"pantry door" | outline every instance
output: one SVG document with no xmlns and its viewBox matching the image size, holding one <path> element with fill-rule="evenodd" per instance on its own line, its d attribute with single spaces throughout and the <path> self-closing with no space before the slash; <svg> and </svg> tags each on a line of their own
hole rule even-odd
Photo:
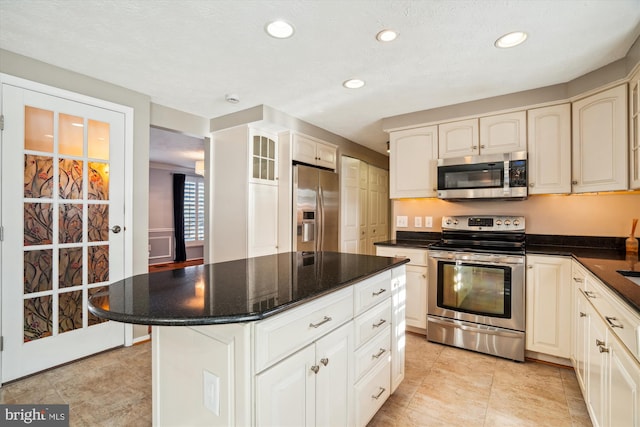
<svg viewBox="0 0 640 427">
<path fill-rule="evenodd" d="M 124 209 L 125 191 L 125 113 L 3 83 L 2 88 L 2 113 L 4 117 L 2 136 L 1 207 L 3 237 L 1 249 L 2 329 L 1 378 L 2 383 L 101 351 L 124 344 L 125 328 L 123 324 L 98 318 L 87 311 L 87 297 L 106 289 L 110 282 L 123 278 L 125 250 Z"/>
</svg>

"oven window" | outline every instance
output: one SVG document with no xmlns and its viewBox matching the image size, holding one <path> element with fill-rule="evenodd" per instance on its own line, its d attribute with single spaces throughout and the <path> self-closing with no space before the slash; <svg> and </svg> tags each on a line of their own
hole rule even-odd
<svg viewBox="0 0 640 427">
<path fill-rule="evenodd" d="M 493 266 L 455 262 L 440 262 L 438 264 L 438 287 L 437 298 L 439 307 L 479 315 L 494 317 L 511 318 L 511 267 L 505 266 Z"/>
<path fill-rule="evenodd" d="M 500 188 L 504 186 L 504 162 L 499 163 L 489 163 L 469 165 L 445 166 L 438 168 L 438 187 L 440 190 L 459 189 Z"/>
</svg>

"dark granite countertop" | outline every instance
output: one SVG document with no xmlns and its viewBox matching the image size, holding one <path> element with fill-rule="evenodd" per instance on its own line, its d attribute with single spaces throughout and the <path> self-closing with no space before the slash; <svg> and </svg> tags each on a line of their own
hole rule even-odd
<svg viewBox="0 0 640 427">
<path fill-rule="evenodd" d="M 259 320 L 320 297 L 384 271 L 408 262 L 402 259 L 331 252 L 306 253 L 286 253 L 182 268 L 177 270 L 157 272 L 134 276 L 111 284 L 107 292 L 94 295 L 89 299 L 89 310 L 97 316 L 126 323 L 179 326 L 232 323 Z"/>
</svg>

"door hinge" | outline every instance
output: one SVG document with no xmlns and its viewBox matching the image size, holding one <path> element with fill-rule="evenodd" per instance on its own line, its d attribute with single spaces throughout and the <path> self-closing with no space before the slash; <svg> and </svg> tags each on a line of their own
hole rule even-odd
<svg viewBox="0 0 640 427">
<path fill-rule="evenodd" d="M 4 339 L 3 341 L 3 336 L 0 336 L 0 352 L 3 351 L 3 345 Z"/>
<path fill-rule="evenodd" d="M 0 115 L 0 130 L 4 130 L 4 115 Z"/>
</svg>

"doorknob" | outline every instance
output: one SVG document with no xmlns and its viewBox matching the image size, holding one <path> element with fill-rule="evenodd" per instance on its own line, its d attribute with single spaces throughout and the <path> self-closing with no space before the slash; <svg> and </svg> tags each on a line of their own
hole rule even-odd
<svg viewBox="0 0 640 427">
<path fill-rule="evenodd" d="M 120 232 L 121 231 L 121 227 L 118 225 L 116 225 L 111 228 L 111 231 L 116 234 Z"/>
</svg>

